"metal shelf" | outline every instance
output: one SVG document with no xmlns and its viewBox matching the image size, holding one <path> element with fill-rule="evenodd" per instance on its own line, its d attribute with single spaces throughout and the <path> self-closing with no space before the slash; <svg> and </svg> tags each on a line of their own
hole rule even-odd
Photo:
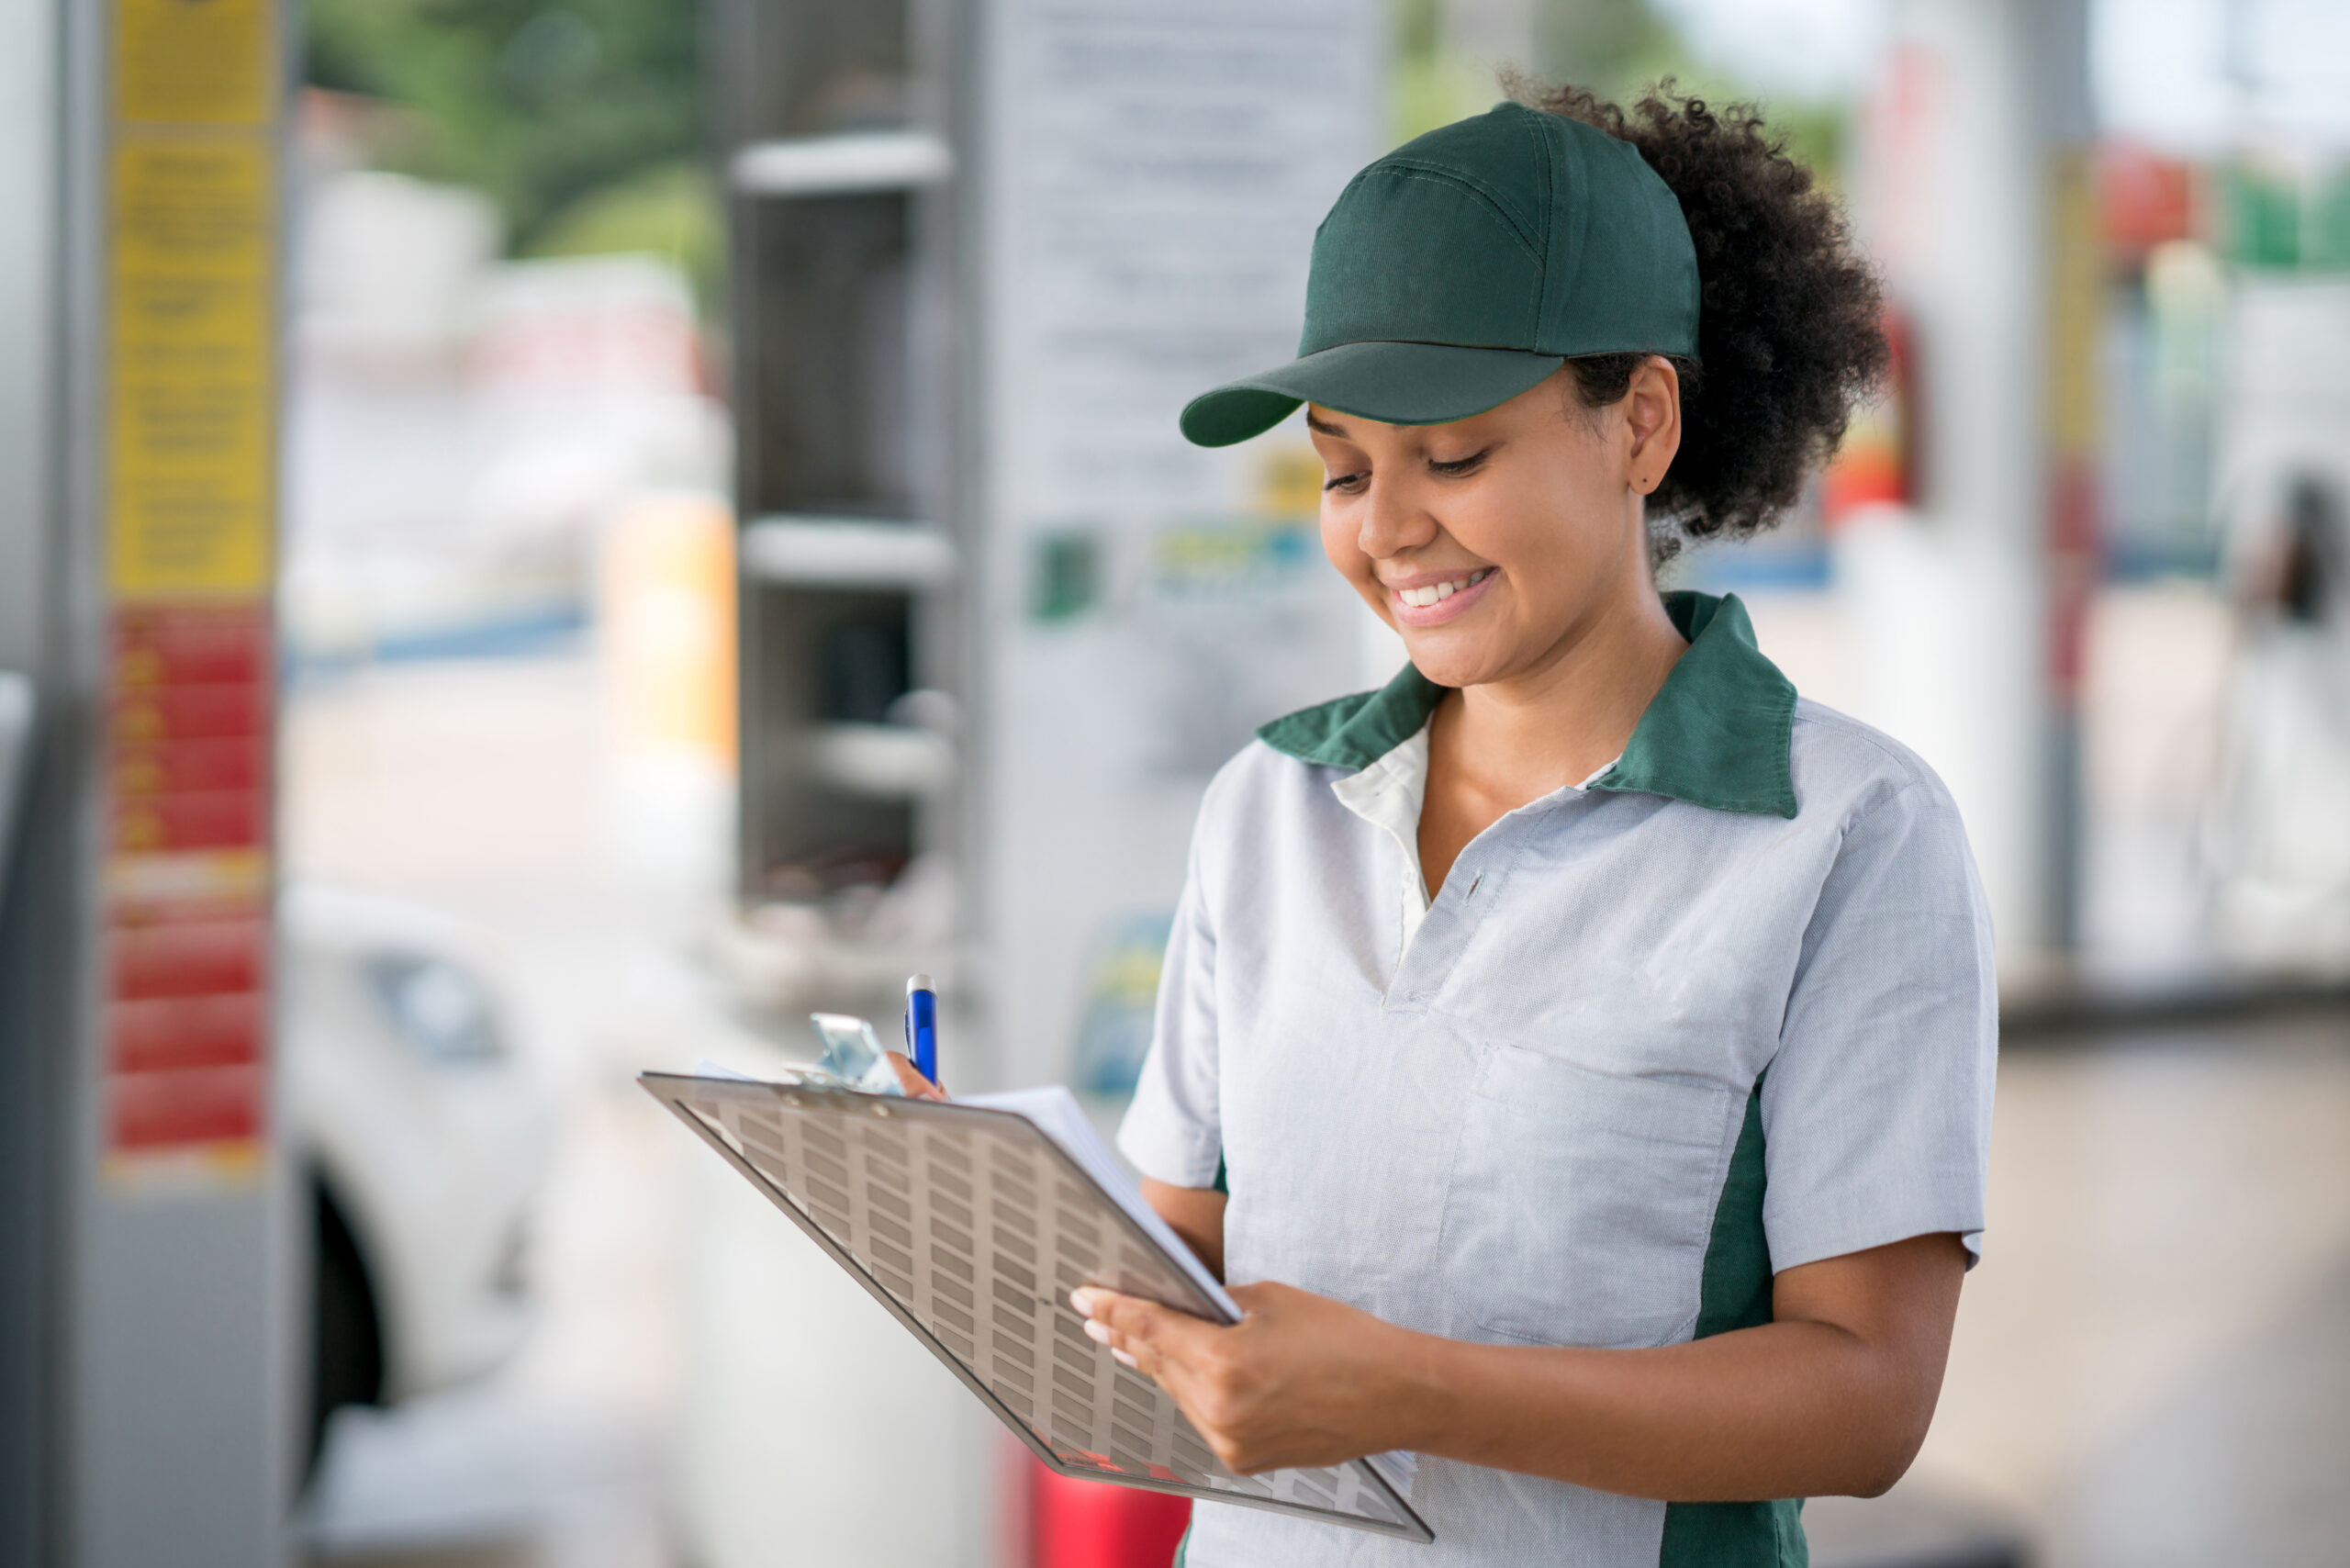
<svg viewBox="0 0 2350 1568">
<path fill-rule="evenodd" d="M 825 137 L 757 142 L 740 148 L 730 162 L 729 174 L 734 190 L 746 196 L 800 197 L 914 190 L 942 183 L 953 174 L 953 151 L 943 140 L 921 131 L 847 132 Z"/>
<path fill-rule="evenodd" d="M 934 587 L 955 577 L 959 565 L 955 544 L 943 532 L 925 524 L 877 522 L 867 520 L 789 516 L 756 519 L 743 531 L 739 546 L 740 570 L 746 579 L 776 584 L 914 590 Z"/>
<path fill-rule="evenodd" d="M 810 759 L 815 776 L 832 787 L 878 799 L 914 800 L 937 794 L 951 786 L 957 768 L 954 747 L 946 739 L 929 731 L 907 725 L 837 722 L 816 725 L 809 734 Z"/>
</svg>

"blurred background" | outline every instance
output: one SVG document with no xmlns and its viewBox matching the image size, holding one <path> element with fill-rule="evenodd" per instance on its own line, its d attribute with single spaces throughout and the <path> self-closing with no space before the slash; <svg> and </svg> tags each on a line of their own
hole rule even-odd
<svg viewBox="0 0 2350 1568">
<path fill-rule="evenodd" d="M 0 1294 L 0 1561 L 723 1568 L 785 1563 L 1141 1568 L 1168 1562 L 1184 1505 L 1045 1476 L 918 1348 L 631 1081 L 705 1060 L 751 1073 L 814 1056 L 813 1008 L 891 1019 L 910 970 L 939 977 L 950 1085 L 1071 1084 L 1107 1129 L 1132 1090 L 1199 791 L 1263 719 L 1388 678 L 1401 649 L 1322 565 L 1313 521 L 1320 468 L 1294 424 L 1228 453 L 1186 447 L 1173 414 L 1193 392 L 1292 353 L 1313 226 L 1361 162 L 1500 97 L 1498 73 L 1755 103 L 1850 215 L 1887 286 L 1897 371 L 1795 517 L 1755 542 L 1684 552 L 1672 581 L 1739 595 L 1796 686 L 1920 750 L 1964 809 L 1998 927 L 2004 1035 L 1986 1259 L 1968 1281 L 1939 1418 L 1908 1479 L 1881 1501 L 1820 1500 L 1806 1513 L 1821 1568 L 2350 1563 L 2350 6 L 2334 0 L 0 0 L 12 128 L 0 199 L 39 218 L 4 245 L 0 533 L 0 1039 L 8 1285 Z"/>
</svg>

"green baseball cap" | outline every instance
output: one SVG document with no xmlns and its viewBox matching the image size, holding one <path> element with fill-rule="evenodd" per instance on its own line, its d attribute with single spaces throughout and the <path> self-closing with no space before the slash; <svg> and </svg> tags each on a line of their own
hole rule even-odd
<svg viewBox="0 0 2350 1568">
<path fill-rule="evenodd" d="M 1528 391 L 1573 356 L 1631 351 L 1696 358 L 1700 286 L 1694 248 L 1676 196 L 1632 145 L 1580 121 L 1505 102 L 1485 114 L 1428 132 L 1373 162 L 1350 182 L 1315 234 L 1299 358 L 1203 394 L 1183 409 L 1180 426 L 1190 442 L 1210 447 L 1232 444 L 1270 429 L 1305 401 L 1389 424 L 1437 424 L 1472 417 Z"/>
</svg>

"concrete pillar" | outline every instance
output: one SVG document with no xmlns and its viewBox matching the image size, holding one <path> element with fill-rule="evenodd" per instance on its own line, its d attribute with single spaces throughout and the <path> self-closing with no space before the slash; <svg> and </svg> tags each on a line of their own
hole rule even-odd
<svg viewBox="0 0 2350 1568">
<path fill-rule="evenodd" d="M 2028 968 L 2070 946 L 2073 883 L 2070 699 L 2065 666 L 2077 588 L 2052 583 L 2057 479 L 2070 476 L 2053 435 L 2069 393 L 2051 378 L 2053 353 L 2079 354 L 2078 342 L 2051 345 L 2060 316 L 2050 285 L 2065 158 L 2076 160 L 2089 132 L 2085 0 L 1894 0 L 1886 68 L 1863 119 L 1855 215 L 1916 342 L 1920 493 L 1908 533 L 1851 536 L 1838 546 L 1866 715 L 1919 748 L 1952 786 L 1967 821 L 2008 969 Z"/>
</svg>

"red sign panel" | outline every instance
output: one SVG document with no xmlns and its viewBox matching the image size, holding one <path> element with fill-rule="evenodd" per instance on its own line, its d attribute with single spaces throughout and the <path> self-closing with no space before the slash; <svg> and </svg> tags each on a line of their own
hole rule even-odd
<svg viewBox="0 0 2350 1568">
<path fill-rule="evenodd" d="M 112 1081 L 110 1145 L 117 1154 L 151 1155 L 225 1144 L 249 1145 L 259 1140 L 264 1133 L 267 1081 L 263 1068 L 257 1063 L 188 1070 L 116 1073 Z"/>
<path fill-rule="evenodd" d="M 268 608 L 266 605 L 138 605 L 116 613 L 107 745 L 113 834 L 108 908 L 109 1148 L 117 1157 L 251 1152 L 266 1131 L 272 936 L 268 865 L 273 677 Z"/>
<path fill-rule="evenodd" d="M 267 1009 L 264 995 L 254 992 L 115 1002 L 113 1013 L 113 1066 L 118 1072 L 138 1074 L 247 1065 L 259 1062 L 265 1057 Z"/>
</svg>

